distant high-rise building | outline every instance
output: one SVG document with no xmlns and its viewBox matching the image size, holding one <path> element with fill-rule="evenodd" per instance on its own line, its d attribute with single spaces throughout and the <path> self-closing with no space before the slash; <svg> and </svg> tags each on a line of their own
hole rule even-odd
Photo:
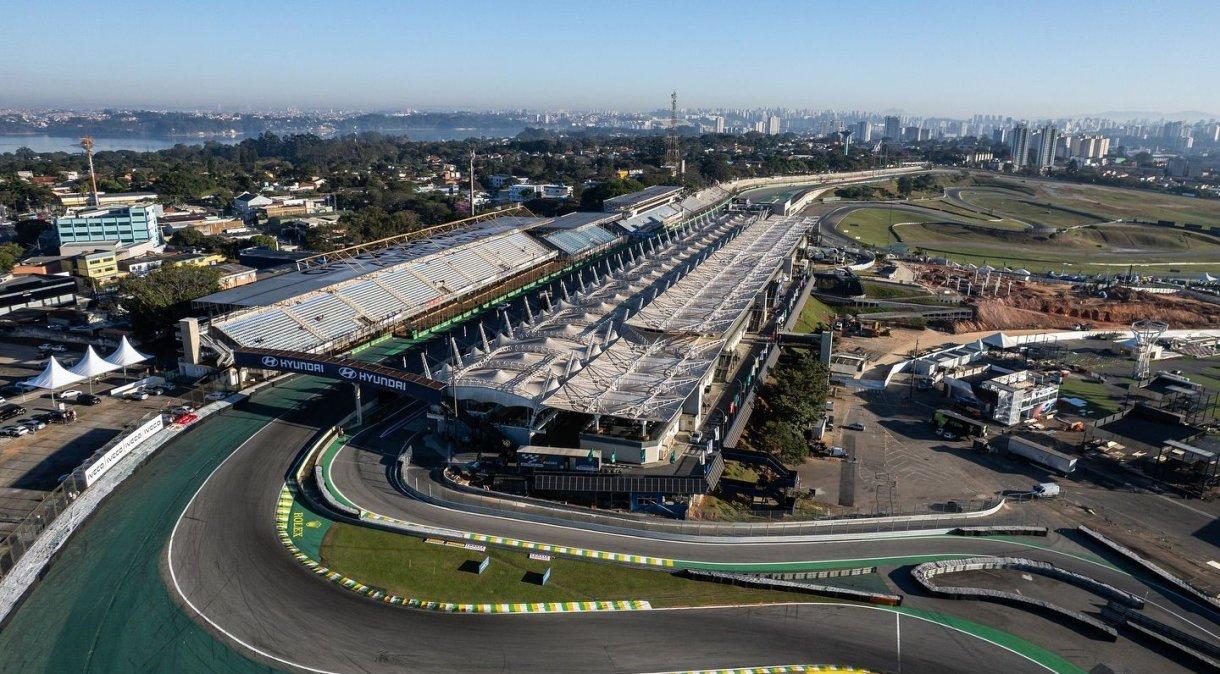
<svg viewBox="0 0 1220 674">
<path fill-rule="evenodd" d="M 780 132 L 781 119 L 777 116 L 773 115 L 767 119 L 767 129 L 766 133 L 769 135 L 778 135 Z"/>
<path fill-rule="evenodd" d="M 725 133 L 725 118 L 721 116 L 714 117 L 714 127 L 715 133 L 720 134 Z"/>
<path fill-rule="evenodd" d="M 1039 141 L 1037 153 L 1037 165 L 1039 169 L 1049 168 L 1054 164 L 1056 143 L 1058 139 L 1057 129 L 1054 125 L 1048 124 L 1039 129 Z"/>
<path fill-rule="evenodd" d="M 855 137 L 858 142 L 868 142 L 872 140 L 872 124 L 867 120 L 860 120 L 855 126 Z"/>
<path fill-rule="evenodd" d="M 992 139 L 993 143 L 1006 143 L 1007 133 L 1006 127 L 995 127 L 992 132 Z"/>
<path fill-rule="evenodd" d="M 886 116 L 884 120 L 884 138 L 897 141 L 901 139 L 901 119 L 896 116 Z"/>
<path fill-rule="evenodd" d="M 1029 147 L 1029 131 L 1028 126 L 1024 123 L 1019 123 L 1012 128 L 1010 142 L 1010 146 L 1013 165 L 1019 169 L 1028 163 Z"/>
</svg>

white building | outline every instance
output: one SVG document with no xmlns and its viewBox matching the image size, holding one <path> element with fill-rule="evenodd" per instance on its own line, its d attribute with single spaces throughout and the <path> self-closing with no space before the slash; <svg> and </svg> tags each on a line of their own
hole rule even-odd
<svg viewBox="0 0 1220 674">
<path fill-rule="evenodd" d="M 1058 398 L 1059 385 L 1040 375 L 1027 370 L 1023 370 L 1000 376 L 984 382 L 980 385 L 981 389 L 995 396 L 995 401 L 992 410 L 992 418 L 999 423 L 1010 426 L 1027 419 L 1038 417 L 1053 407 Z"/>
</svg>

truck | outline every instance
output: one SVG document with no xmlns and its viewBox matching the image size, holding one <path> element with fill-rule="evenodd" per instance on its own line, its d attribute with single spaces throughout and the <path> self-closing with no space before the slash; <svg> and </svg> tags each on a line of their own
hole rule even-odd
<svg viewBox="0 0 1220 674">
<path fill-rule="evenodd" d="M 1008 453 L 1027 459 L 1031 462 L 1064 475 L 1070 474 L 1076 468 L 1077 458 L 1056 450 L 1016 436 L 1010 436 L 1008 444 Z"/>
<path fill-rule="evenodd" d="M 948 409 L 939 409 L 934 412 L 931 423 L 941 432 L 949 432 L 959 437 L 986 437 L 988 432 L 987 423 L 972 419 Z"/>
<path fill-rule="evenodd" d="M 1051 498 L 1057 496 L 1060 492 L 1060 486 L 1056 483 L 1048 482 L 1036 484 L 1031 488 L 1030 494 L 1036 498 Z"/>
</svg>

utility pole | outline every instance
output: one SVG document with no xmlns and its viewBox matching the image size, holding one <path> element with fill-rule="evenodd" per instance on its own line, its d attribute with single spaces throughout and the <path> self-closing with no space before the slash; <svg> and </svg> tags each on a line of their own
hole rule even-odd
<svg viewBox="0 0 1220 674">
<path fill-rule="evenodd" d="M 476 214 L 475 199 L 475 185 L 474 168 L 475 152 L 473 149 L 470 154 L 469 167 L 469 193 L 470 215 L 473 216 Z"/>
</svg>

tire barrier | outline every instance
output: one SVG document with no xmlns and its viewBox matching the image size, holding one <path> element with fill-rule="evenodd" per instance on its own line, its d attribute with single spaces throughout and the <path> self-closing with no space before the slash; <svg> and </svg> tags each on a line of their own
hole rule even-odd
<svg viewBox="0 0 1220 674">
<path fill-rule="evenodd" d="M 1159 578 L 1169 583 L 1214 612 L 1220 611 L 1220 600 L 1212 597 L 1172 574 L 1128 548 L 1081 524 L 1077 530 L 1092 540 L 1138 565 Z"/>
<path fill-rule="evenodd" d="M 691 579 L 758 589 L 801 593 L 889 606 L 900 606 L 902 602 L 901 596 L 855 590 L 796 582 L 765 577 L 760 575 L 744 574 L 688 569 L 677 572 L 679 576 Z"/>
<path fill-rule="evenodd" d="M 913 578 L 931 595 L 955 599 L 974 599 L 1012 605 L 1017 607 L 1066 619 L 1109 641 L 1117 640 L 1117 631 L 1109 625 L 1081 612 L 1070 610 L 1048 602 L 1027 597 L 1014 593 L 978 588 L 956 587 L 941 587 L 933 581 L 934 576 L 978 570 L 1007 569 L 1039 574 L 1077 586 L 1116 602 L 1135 608 L 1143 608 L 1143 600 L 1117 588 L 1076 573 L 1057 568 L 1050 564 L 1027 559 L 1014 558 L 981 557 L 919 564 L 911 572 Z"/>
<path fill-rule="evenodd" d="M 848 577 L 876 573 L 877 567 L 863 567 L 814 571 L 786 572 L 769 572 L 752 574 L 765 578 L 794 581 L 831 578 Z"/>
<path fill-rule="evenodd" d="M 1184 632 L 1153 618 L 1111 601 L 1102 610 L 1102 618 L 1114 625 L 1123 627 L 1167 650 L 1183 655 L 1204 665 L 1214 671 L 1220 671 L 1220 646 Z"/>
<path fill-rule="evenodd" d="M 969 526 L 956 528 L 952 533 L 959 536 L 1037 536 L 1044 537 L 1048 535 L 1048 528 L 1039 526 Z"/>
</svg>

